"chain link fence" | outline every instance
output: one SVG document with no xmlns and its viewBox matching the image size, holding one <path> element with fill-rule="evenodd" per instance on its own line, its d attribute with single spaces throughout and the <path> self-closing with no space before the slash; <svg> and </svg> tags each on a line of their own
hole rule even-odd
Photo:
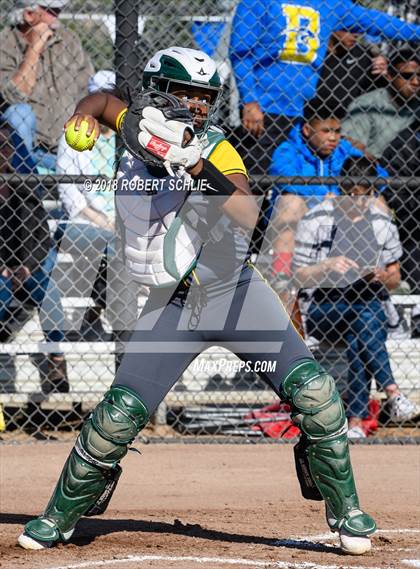
<svg viewBox="0 0 420 569">
<path fill-rule="evenodd" d="M 62 127 L 82 97 L 105 89 L 127 102 L 140 87 L 143 67 L 156 51 L 175 45 L 203 50 L 216 60 L 224 88 L 216 120 L 242 157 L 250 175 L 250 185 L 262 209 L 249 247 L 252 261 L 278 295 L 315 357 L 333 374 L 346 403 L 353 441 L 419 441 L 420 397 L 420 264 L 419 39 L 419 3 L 415 0 L 395 2 L 306 1 L 219 0 L 121 1 L 20 1 L 0 0 L 0 209 L 1 231 L 0 294 L 0 399 L 4 421 L 2 439 L 15 441 L 29 434 L 37 438 L 62 437 L 79 429 L 83 420 L 112 382 L 127 338 L 147 300 L 148 288 L 134 283 L 126 273 L 117 241 L 113 195 L 105 181 L 114 178 L 120 142 L 112 129 L 104 127 L 92 152 L 77 153 L 66 144 Z M 299 433 L 290 420 L 290 411 L 260 377 L 267 369 L 252 369 L 229 351 L 216 346 L 197 357 L 159 407 L 144 435 L 154 440 L 293 440 Z"/>
</svg>

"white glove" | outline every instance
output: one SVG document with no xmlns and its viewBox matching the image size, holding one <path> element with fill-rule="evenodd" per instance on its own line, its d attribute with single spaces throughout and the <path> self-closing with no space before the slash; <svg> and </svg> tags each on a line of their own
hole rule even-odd
<svg viewBox="0 0 420 569">
<path fill-rule="evenodd" d="M 153 107 L 146 107 L 142 112 L 143 117 L 139 123 L 140 131 L 138 137 L 139 142 L 141 146 L 162 160 L 169 173 L 173 175 L 172 166 L 180 166 L 187 169 L 197 164 L 201 157 L 202 147 L 200 142 L 195 134 L 192 126 L 179 121 L 166 119 L 163 113 L 159 110 Z"/>
</svg>

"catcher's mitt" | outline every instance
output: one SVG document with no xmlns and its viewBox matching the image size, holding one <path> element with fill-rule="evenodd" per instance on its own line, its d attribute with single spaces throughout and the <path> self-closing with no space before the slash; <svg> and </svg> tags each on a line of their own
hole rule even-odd
<svg viewBox="0 0 420 569">
<path fill-rule="evenodd" d="M 154 147 L 150 146 L 154 152 L 149 151 L 141 142 L 139 137 L 142 132 L 145 132 L 142 126 L 145 121 L 144 111 L 146 107 L 156 109 L 162 113 L 165 121 L 176 121 L 184 124 L 191 132 L 191 136 L 194 137 L 193 118 L 190 112 L 178 98 L 170 94 L 157 91 L 152 89 L 148 89 L 139 93 L 133 100 L 129 106 L 122 124 L 121 135 L 124 145 L 133 156 L 141 160 L 148 165 L 162 167 L 165 160 L 165 156 L 159 154 L 159 150 L 158 145 Z"/>
</svg>

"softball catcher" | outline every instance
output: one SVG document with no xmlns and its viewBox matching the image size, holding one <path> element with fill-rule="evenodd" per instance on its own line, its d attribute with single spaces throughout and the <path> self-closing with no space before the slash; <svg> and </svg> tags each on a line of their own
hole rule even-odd
<svg viewBox="0 0 420 569">
<path fill-rule="evenodd" d="M 113 384 L 87 420 L 66 462 L 54 492 L 43 514 L 27 523 L 17 542 L 26 549 L 44 549 L 69 540 L 81 516 L 100 515 L 107 508 L 121 473 L 120 461 L 153 412 L 187 367 L 200 352 L 214 344 L 228 348 L 246 361 L 275 360 L 275 369 L 260 376 L 285 401 L 291 405 L 293 421 L 301 428 L 302 436 L 295 448 L 296 471 L 305 499 L 325 501 L 327 522 L 332 531 L 339 532 L 342 550 L 350 554 L 363 554 L 371 549 L 370 536 L 376 528 L 374 520 L 360 508 L 350 461 L 345 413 L 334 380 L 316 361 L 294 328 L 276 295 L 249 262 L 246 230 L 253 230 L 258 213 L 257 205 L 249 189 L 246 170 L 239 155 L 213 123 L 221 86 L 215 63 L 204 52 L 178 47 L 172 47 L 156 53 L 144 70 L 142 90 L 129 107 L 117 98 L 105 93 L 93 94 L 82 100 L 69 122 L 87 120 L 92 131 L 99 135 L 99 121 L 120 133 L 127 149 L 119 164 L 116 204 L 121 226 L 123 248 L 127 267 L 136 280 L 151 287 L 150 296 L 134 330 Z"/>
</svg>

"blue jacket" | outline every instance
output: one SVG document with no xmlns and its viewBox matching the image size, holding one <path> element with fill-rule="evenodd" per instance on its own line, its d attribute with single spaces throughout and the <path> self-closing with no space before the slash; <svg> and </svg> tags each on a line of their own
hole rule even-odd
<svg viewBox="0 0 420 569">
<path fill-rule="evenodd" d="M 296 127 L 291 130 L 288 140 L 279 145 L 273 154 L 269 174 L 275 176 L 339 176 L 343 165 L 346 159 L 351 156 L 357 157 L 362 156 L 362 152 L 357 149 L 348 141 L 343 139 L 332 154 L 323 160 L 313 153 L 303 137 L 301 131 L 301 127 Z M 277 187 L 273 189 L 271 200 L 273 205 L 280 192 L 292 193 L 306 198 L 307 207 L 311 208 L 320 203 L 328 193 L 340 194 L 339 188 L 335 186 L 319 185 L 294 185 Z M 378 165 L 377 168 L 378 176 L 388 176 L 387 171 Z"/>
<path fill-rule="evenodd" d="M 330 35 L 337 30 L 347 30 L 359 33 L 367 33 L 394 40 L 420 42 L 420 26 L 406 23 L 379 11 L 367 9 L 348 0 L 264 0 L 240 0 L 233 22 L 230 50 L 231 58 L 242 103 L 257 101 L 264 112 L 293 117 L 302 115 L 304 102 L 312 98 L 315 93 L 320 70 L 325 56 Z"/>
</svg>

